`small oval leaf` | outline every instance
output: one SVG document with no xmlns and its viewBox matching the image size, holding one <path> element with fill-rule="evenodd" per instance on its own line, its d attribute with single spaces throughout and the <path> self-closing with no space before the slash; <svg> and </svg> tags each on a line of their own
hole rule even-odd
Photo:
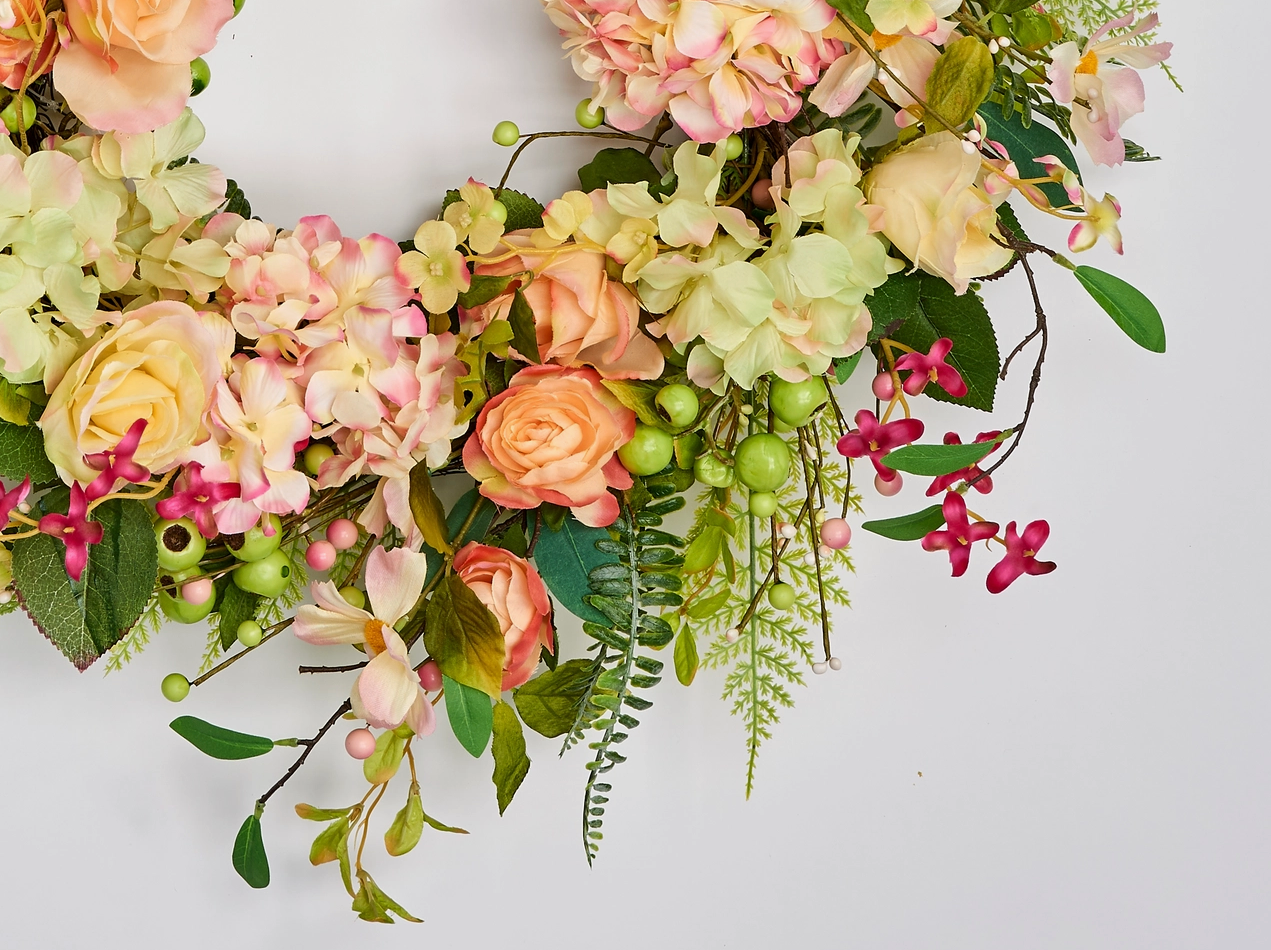
<svg viewBox="0 0 1271 950">
<path fill-rule="evenodd" d="M 922 511 L 896 518 L 863 523 L 861 528 L 889 539 L 900 541 L 912 541 L 919 540 L 932 531 L 937 530 L 945 524 L 942 506 L 934 505 Z"/>
<path fill-rule="evenodd" d="M 462 746 L 474 757 L 481 757 L 490 739 L 493 727 L 493 709 L 490 696 L 484 692 L 464 685 L 443 674 L 443 685 L 447 715 L 453 731 Z"/>
<path fill-rule="evenodd" d="M 171 721 L 170 727 L 202 752 L 217 759 L 232 760 L 251 758 L 266 754 L 275 747 L 272 739 L 231 731 L 191 716 L 183 716 Z"/>
<path fill-rule="evenodd" d="M 906 446 L 889 453 L 883 459 L 883 464 L 899 471 L 921 476 L 940 476 L 960 471 L 976 464 L 985 458 L 1003 438 L 1008 437 L 1009 431 L 993 441 L 978 443 L 949 445 L 945 444 L 920 444 Z"/>
<path fill-rule="evenodd" d="M 239 831 L 234 844 L 232 856 L 233 867 L 242 878 L 252 887 L 258 889 L 267 887 L 270 882 L 270 873 L 264 845 L 260 817 L 254 814 L 246 819 Z"/>
<path fill-rule="evenodd" d="M 1139 290 L 1120 278 L 1092 267 L 1076 266 L 1074 273 L 1081 284 L 1127 335 L 1140 346 L 1152 352 L 1163 354 L 1166 350 L 1166 332 L 1160 313 L 1152 302 Z"/>
</svg>

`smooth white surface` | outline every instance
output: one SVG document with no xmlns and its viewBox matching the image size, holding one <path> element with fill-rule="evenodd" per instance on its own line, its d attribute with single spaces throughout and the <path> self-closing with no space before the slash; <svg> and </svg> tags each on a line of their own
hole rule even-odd
<svg viewBox="0 0 1271 950">
<path fill-rule="evenodd" d="M 505 819 L 498 819 L 488 772 L 441 732 L 421 750 L 425 807 L 471 836 L 429 835 L 413 855 L 391 860 L 372 842 L 368 864 L 386 890 L 429 923 L 378 929 L 353 919 L 333 867 L 309 868 L 305 853 L 316 828 L 289 815 L 292 802 L 347 803 L 361 795 L 362 779 L 334 740 L 272 804 L 264 822 L 275 883 L 253 893 L 232 872 L 228 853 L 238 824 L 291 757 L 222 764 L 203 758 L 166 729 L 177 709 L 159 697 L 161 675 L 198 665 L 202 632 L 173 626 L 123 675 L 78 674 L 19 616 L 0 621 L 0 707 L 7 725 L 0 807 L 6 816 L 6 857 L 0 879 L 0 946 L 17 949 L 433 946 L 831 948 L 1008 950 L 1255 947 L 1267 939 L 1270 647 L 1262 599 L 1269 565 L 1265 405 L 1267 194 L 1258 177 L 1268 137 L 1245 103 L 1262 87 L 1260 33 L 1229 29 L 1263 11 L 1245 0 L 1200 23 L 1199 5 L 1165 0 L 1163 13 L 1188 96 L 1149 73 L 1149 109 L 1127 131 L 1167 161 L 1090 177 L 1124 202 L 1127 256 L 1088 255 L 1152 294 L 1169 323 L 1170 353 L 1160 358 L 1135 349 L 1060 270 L 1040 270 L 1054 341 L 1033 429 L 980 511 L 999 520 L 1049 518 L 1058 572 L 990 598 L 981 585 L 988 562 L 978 550 L 969 577 L 952 582 L 941 557 L 857 533 L 854 609 L 835 619 L 844 672 L 814 678 L 762 752 L 756 795 L 745 803 L 742 727 L 718 700 L 719 675 L 704 673 L 691 691 L 668 679 L 623 752 L 597 867 L 588 871 L 577 836 L 583 758 L 555 759 L 555 743 L 530 736 L 533 769 Z M 330 212 L 350 235 L 374 229 L 404 238 L 466 174 L 495 179 L 508 154 L 488 141 L 495 120 L 513 117 L 523 129 L 568 128 L 583 86 L 560 59 L 553 32 L 533 0 L 364 0 L 251 0 L 212 56 L 213 86 L 196 104 L 210 131 L 202 156 L 240 180 L 260 214 L 282 225 L 305 213 Z M 342 679 L 297 679 L 294 665 L 325 654 L 288 640 L 197 691 L 178 711 L 273 735 L 309 735 L 348 686 Z M 545 144 L 513 181 L 543 197 L 568 186 L 582 149 Z M 1029 327 L 1031 306 L 1016 276 L 987 295 L 1006 340 Z M 989 429 L 987 418 L 924 410 L 932 431 Z M 1028 372 L 1021 363 L 1005 391 L 996 425 L 1015 422 Z M 918 486 L 891 500 L 866 495 L 872 517 L 917 509 Z M 1033 235 L 1058 246 L 1064 235 L 1028 215 Z"/>
</svg>

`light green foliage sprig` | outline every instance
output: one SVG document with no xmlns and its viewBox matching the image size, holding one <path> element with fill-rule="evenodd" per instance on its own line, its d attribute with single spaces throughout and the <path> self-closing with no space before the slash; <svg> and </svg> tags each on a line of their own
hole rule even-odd
<svg viewBox="0 0 1271 950">
<path fill-rule="evenodd" d="M 121 671 L 123 667 L 140 654 L 162 627 L 166 619 L 161 609 L 156 595 L 152 597 L 146 608 L 130 631 L 109 651 L 104 668 L 105 674 Z"/>
</svg>

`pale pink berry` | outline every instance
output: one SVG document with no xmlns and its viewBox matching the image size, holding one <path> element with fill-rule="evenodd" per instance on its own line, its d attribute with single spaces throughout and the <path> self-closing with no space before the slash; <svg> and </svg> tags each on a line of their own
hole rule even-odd
<svg viewBox="0 0 1271 950">
<path fill-rule="evenodd" d="M 875 378 L 872 383 L 872 390 L 875 396 L 880 400 L 885 402 L 889 402 L 895 397 L 895 383 L 892 375 L 888 372 L 881 372 Z"/>
<path fill-rule="evenodd" d="M 852 533 L 850 525 L 843 518 L 834 518 L 825 521 L 821 528 L 820 536 L 824 546 L 834 550 L 839 550 L 847 546 L 850 541 Z"/>
<path fill-rule="evenodd" d="M 776 207 L 770 192 L 773 182 L 769 179 L 764 178 L 755 182 L 751 192 L 751 198 L 756 207 L 767 210 L 771 210 Z"/>
<path fill-rule="evenodd" d="M 418 678 L 423 689 L 430 692 L 440 689 L 442 685 L 442 673 L 437 662 L 433 660 L 429 660 L 421 666 L 418 672 Z"/>
<path fill-rule="evenodd" d="M 326 534 L 327 540 L 338 550 L 346 550 L 353 547 L 358 541 L 360 532 L 356 523 L 348 519 L 339 519 L 334 521 L 327 527 Z"/>
<path fill-rule="evenodd" d="M 305 558 L 309 567 L 316 571 L 327 571 L 334 565 L 337 554 L 335 546 L 327 541 L 318 541 L 313 543 L 307 548 Z"/>
<path fill-rule="evenodd" d="M 902 476 L 896 472 L 891 480 L 884 480 L 881 475 L 876 475 L 874 482 L 877 492 L 885 497 L 891 497 L 899 493 L 903 486 L 903 481 Z"/>
<path fill-rule="evenodd" d="M 360 760 L 365 760 L 375 752 L 376 740 L 368 728 L 360 728 L 352 731 L 346 736 L 345 743 L 346 750 L 351 757 Z"/>
<path fill-rule="evenodd" d="M 182 598 L 187 602 L 196 606 L 206 603 L 213 593 L 213 582 L 209 579 L 204 578 L 188 582 L 182 586 L 181 591 Z"/>
</svg>

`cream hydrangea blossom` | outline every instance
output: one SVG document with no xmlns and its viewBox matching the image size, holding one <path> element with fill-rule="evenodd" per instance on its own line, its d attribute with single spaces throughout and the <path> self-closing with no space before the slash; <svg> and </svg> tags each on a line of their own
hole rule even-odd
<svg viewBox="0 0 1271 950">
<path fill-rule="evenodd" d="M 459 190 L 459 199 L 446 207 L 443 216 L 444 221 L 453 228 L 457 236 L 456 244 L 465 242 L 475 254 L 486 254 L 493 251 L 503 233 L 506 210 L 495 198 L 490 188 L 470 178 Z"/>
</svg>

